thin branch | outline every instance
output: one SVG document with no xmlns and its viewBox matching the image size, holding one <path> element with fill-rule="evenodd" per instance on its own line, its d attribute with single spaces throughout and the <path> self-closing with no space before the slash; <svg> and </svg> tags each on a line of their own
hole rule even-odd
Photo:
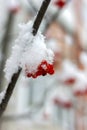
<svg viewBox="0 0 87 130">
<path fill-rule="evenodd" d="M 19 76 L 22 69 L 20 69 L 17 73 L 12 76 L 11 84 L 10 82 L 9 85 L 8 85 L 6 93 L 4 99 L 3 99 L 1 104 L 0 105 L 0 117 L 1 117 L 7 106 L 9 101 L 14 89 Z M 32 34 L 35 36 L 36 35 L 38 30 L 43 18 L 49 4 L 51 0 L 44 0 L 40 9 L 36 17 L 35 21 L 33 25 L 33 29 Z"/>
<path fill-rule="evenodd" d="M 33 27 L 33 33 L 32 31 L 33 35 L 37 35 L 36 34 L 41 23 L 45 13 L 51 0 L 44 0 L 40 9 L 35 20 Z"/>
<path fill-rule="evenodd" d="M 11 84 L 10 82 L 7 88 L 6 93 L 4 99 L 3 99 L 1 104 L 0 105 L 0 117 L 2 115 L 6 108 L 9 100 L 13 92 L 14 88 L 14 87 L 16 84 L 15 80 L 16 82 L 20 74 L 21 70 L 21 68 L 16 75 L 15 73 L 13 77 L 12 76 Z"/>
</svg>

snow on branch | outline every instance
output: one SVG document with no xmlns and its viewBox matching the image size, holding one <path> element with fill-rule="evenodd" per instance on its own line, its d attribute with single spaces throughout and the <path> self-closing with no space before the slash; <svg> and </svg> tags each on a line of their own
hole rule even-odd
<svg viewBox="0 0 87 130">
<path fill-rule="evenodd" d="M 38 31 L 38 30 L 41 23 L 44 15 L 46 11 L 51 0 L 44 0 L 40 9 L 37 15 L 33 24 L 33 26 L 32 23 L 28 23 L 27 26 L 25 25 L 22 26 L 22 31 L 19 35 L 18 40 L 17 38 L 16 43 L 18 43 L 18 45 L 16 44 L 13 48 L 12 55 L 7 61 L 5 69 L 6 75 L 7 81 L 8 79 L 8 84 L 6 92 L 1 102 L 0 107 L 0 117 L 1 117 L 6 108 L 10 98 L 12 94 L 19 76 L 22 69 L 22 66 L 24 71 L 26 67 L 25 63 L 28 63 L 29 66 L 29 62 L 32 66 L 32 60 L 34 60 L 35 59 L 30 60 L 30 58 L 28 61 L 28 57 L 31 53 L 32 55 L 33 51 L 35 51 L 35 55 L 34 56 L 38 55 L 39 57 L 39 62 L 41 62 L 40 66 L 41 71 L 38 70 L 36 73 L 39 72 L 41 73 L 43 72 L 52 74 L 53 72 L 53 69 L 51 64 L 53 59 L 53 56 L 52 51 L 47 49 L 44 43 L 44 38 Z M 34 70 L 34 67 L 38 68 L 37 67 L 38 65 L 31 67 L 33 72 L 35 73 Z M 42 55 L 42 57 L 40 56 L 39 55 L 39 52 L 37 54 L 37 50 L 38 51 L 40 51 L 41 54 L 40 55 Z M 45 63 L 43 63 L 45 61 L 43 61 L 46 56 Z M 11 63 L 11 68 L 10 68 L 9 64 L 10 65 Z M 24 57 L 27 55 L 28 55 L 26 58 Z M 21 56 L 22 58 L 23 56 L 23 62 L 22 60 Z M 52 72 L 47 71 L 49 70 L 52 71 Z M 38 44 L 41 44 L 42 41 L 42 45 L 40 45 Z M 43 48 L 43 52 L 42 50 L 41 48 Z M 37 36 L 35 36 L 36 34 L 37 34 Z M 37 38 L 37 42 L 36 39 L 36 37 Z M 37 49 L 37 48 L 40 49 L 38 50 Z M 30 27 L 31 24 L 32 26 Z M 37 58 L 36 60 L 37 63 Z M 10 75 L 9 73 L 10 70 Z M 40 75 L 42 74 L 37 74 Z M 16 53 L 15 51 L 16 49 Z M 31 52 L 29 52 L 30 50 Z M 20 61 L 19 59 L 20 57 Z M 36 44 L 35 42 L 36 41 Z M 42 62 L 41 61 L 42 59 Z"/>
<path fill-rule="evenodd" d="M 36 36 L 33 36 L 32 31 L 32 21 L 30 21 L 30 22 L 26 24 L 20 25 L 21 31 L 20 29 L 20 33 L 16 41 L 15 47 L 14 45 L 13 48 L 11 57 L 7 60 L 6 65 L 4 70 L 6 74 L 7 75 L 5 75 L 8 82 L 12 81 L 11 80 L 12 75 L 17 72 L 18 72 L 19 67 L 20 69 L 21 67 L 23 71 L 25 76 L 30 77 L 33 77 L 34 78 L 40 75 L 43 74 L 43 73 L 40 74 L 41 70 L 40 69 L 40 73 L 39 71 L 38 74 L 36 74 L 39 68 L 38 68 L 41 63 L 46 61 L 47 64 L 52 65 L 53 60 L 53 56 L 54 56 L 52 51 L 51 50 L 46 48 L 45 39 L 43 35 L 39 32 L 38 32 Z M 45 63 L 41 64 L 43 65 L 42 67 L 45 67 L 43 70 L 44 71 L 47 66 L 46 65 Z M 47 71 L 48 72 L 46 73 L 52 74 L 50 73 Z M 45 74 L 46 71 L 44 72 Z M 30 76 L 29 75 L 30 73 Z"/>
</svg>

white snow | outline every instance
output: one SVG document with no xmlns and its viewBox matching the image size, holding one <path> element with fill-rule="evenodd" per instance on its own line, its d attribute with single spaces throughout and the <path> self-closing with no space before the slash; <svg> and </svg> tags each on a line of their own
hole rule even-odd
<svg viewBox="0 0 87 130">
<path fill-rule="evenodd" d="M 6 91 L 5 89 L 4 91 L 0 93 L 0 105 L 1 103 L 4 98 Z"/>
<path fill-rule="evenodd" d="M 65 89 L 61 87 L 59 88 L 55 91 L 55 98 L 56 98 L 62 102 L 70 102 L 71 98 L 69 94 L 66 89 Z"/>
<path fill-rule="evenodd" d="M 12 49 L 12 53 L 9 59 L 7 60 L 4 71 L 5 72 L 5 76 L 8 82 L 12 81 L 11 80 L 12 75 L 18 71 L 19 67 L 22 67 L 23 71 L 25 71 L 25 67 L 27 67 L 29 73 L 35 73 L 39 64 L 44 60 L 45 60 L 49 63 L 51 64 L 53 61 L 54 54 L 53 53 L 51 50 L 52 49 L 47 49 L 46 46 L 45 42 L 45 38 L 39 31 L 36 36 L 33 36 L 32 33 L 32 28 L 33 22 L 31 21 L 26 24 L 21 24 L 19 25 L 20 29 L 20 32 L 18 37 L 15 42 L 15 44 Z"/>
<path fill-rule="evenodd" d="M 75 92 L 79 90 L 80 91 L 85 91 L 87 88 L 87 80 L 85 75 L 84 72 L 79 71 L 77 76 L 77 80 L 73 88 L 74 93 Z"/>
<path fill-rule="evenodd" d="M 8 9 L 13 10 L 11 9 L 15 9 L 19 7 L 19 2 L 16 0 L 8 0 L 7 5 Z"/>
<path fill-rule="evenodd" d="M 64 60 L 62 64 L 63 70 L 62 68 L 62 72 L 59 76 L 60 81 L 64 81 L 68 79 L 69 78 L 76 78 L 77 76 L 77 70 L 75 65 L 69 60 Z"/>
</svg>

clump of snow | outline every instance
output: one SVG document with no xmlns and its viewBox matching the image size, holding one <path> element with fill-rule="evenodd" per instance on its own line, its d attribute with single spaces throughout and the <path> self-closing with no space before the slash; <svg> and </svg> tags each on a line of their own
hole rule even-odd
<svg viewBox="0 0 87 130">
<path fill-rule="evenodd" d="M 77 80 L 73 88 L 74 93 L 75 92 L 79 91 L 83 91 L 83 92 L 87 90 L 87 81 L 86 77 L 84 73 L 79 71 L 77 76 Z"/>
<path fill-rule="evenodd" d="M 5 96 L 6 90 L 4 90 L 4 91 L 0 93 L 0 105 Z"/>
<path fill-rule="evenodd" d="M 66 90 L 64 90 L 61 88 L 60 87 L 57 91 L 57 94 L 55 96 L 59 101 L 64 102 L 70 102 L 71 98 L 69 94 Z"/>
<path fill-rule="evenodd" d="M 62 68 L 62 72 L 59 77 L 60 81 L 65 81 L 70 78 L 72 78 L 76 79 L 77 77 L 77 70 L 75 65 L 69 60 L 64 60 L 62 64 L 63 70 Z"/>
<path fill-rule="evenodd" d="M 20 67 L 23 69 L 23 73 L 25 70 L 27 65 L 28 71 L 29 73 L 33 73 L 37 71 L 37 68 L 40 63 L 44 60 L 45 60 L 50 64 L 52 64 L 54 55 L 52 51 L 50 50 L 52 49 L 47 49 L 46 46 L 45 42 L 45 38 L 39 31 L 36 36 L 33 36 L 32 32 L 32 28 L 33 22 L 31 21 L 26 24 L 21 24 L 19 25 L 20 29 L 20 32 L 18 37 L 15 42 L 15 44 L 12 49 L 12 53 L 9 59 L 7 60 L 4 71 L 5 72 L 5 76 L 8 82 L 12 81 L 11 80 L 12 75 L 17 72 Z"/>
<path fill-rule="evenodd" d="M 71 96 L 69 92 L 68 92 L 66 88 L 65 88 L 60 85 L 61 86 L 57 86 L 59 87 L 57 88 L 54 90 L 53 90 L 50 92 L 46 101 L 46 105 L 50 103 L 49 102 L 53 104 L 53 101 L 56 99 L 61 102 L 65 102 L 64 103 L 72 101 L 71 100 Z"/>
</svg>

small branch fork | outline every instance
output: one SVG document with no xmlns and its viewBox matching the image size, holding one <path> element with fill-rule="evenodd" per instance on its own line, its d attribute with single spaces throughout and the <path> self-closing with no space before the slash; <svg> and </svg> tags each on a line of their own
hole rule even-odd
<svg viewBox="0 0 87 130">
<path fill-rule="evenodd" d="M 0 118 L 4 112 L 5 111 L 9 101 L 14 89 L 20 74 L 22 69 L 18 69 L 20 70 L 15 74 L 13 75 L 10 83 L 8 84 L 5 96 L 0 105 Z M 51 0 L 44 0 L 40 9 L 37 15 L 33 25 L 32 30 L 33 30 L 32 33 L 34 36 L 37 34 L 39 27 L 42 21 L 46 11 L 48 7 L 48 5 L 49 5 Z"/>
</svg>

